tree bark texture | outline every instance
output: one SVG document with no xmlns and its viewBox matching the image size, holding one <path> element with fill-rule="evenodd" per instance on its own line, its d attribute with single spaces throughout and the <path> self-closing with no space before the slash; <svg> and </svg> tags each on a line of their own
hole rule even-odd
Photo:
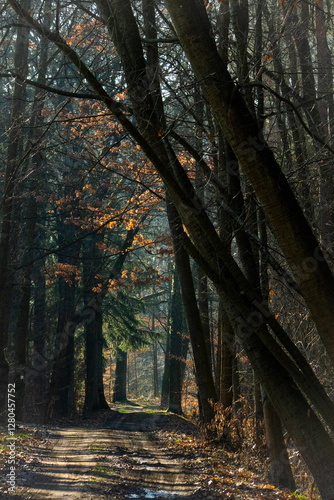
<svg viewBox="0 0 334 500">
<path fill-rule="evenodd" d="M 295 491 L 296 487 L 289 461 L 288 455 L 283 435 L 281 421 L 264 391 L 262 391 L 263 409 L 267 441 L 267 445 L 269 450 L 270 472 L 270 482 L 279 488 L 286 488 L 291 491 Z"/>
<path fill-rule="evenodd" d="M 71 415 L 73 411 L 74 395 L 74 351 L 75 353 L 74 339 L 75 331 L 77 324 L 73 319 L 76 307 L 76 287 L 75 272 L 70 272 L 66 278 L 61 276 L 59 279 L 58 288 L 59 292 L 57 329 L 55 338 L 54 353 L 51 379 L 48 397 L 46 419 L 48 420 L 52 417 L 65 417 Z M 67 250 L 67 255 L 59 255 L 58 260 L 60 264 L 75 266 L 78 264 L 78 260 L 80 249 L 80 241 L 73 243 Z M 73 240 L 73 227 L 66 225 L 62 219 L 59 221 L 60 247 L 62 243 Z"/>
<path fill-rule="evenodd" d="M 182 245 L 180 239 L 180 232 L 183 232 L 182 225 L 178 214 L 175 208 L 169 200 L 167 207 L 168 218 L 173 239 L 176 268 L 178 273 L 181 287 L 182 298 L 190 337 L 194 360 L 196 380 L 199 392 L 204 421 L 206 423 L 210 423 L 214 416 L 213 404 L 217 401 L 217 397 L 208 355 L 207 351 L 206 342 L 202 327 L 201 320 L 197 303 L 192 274 L 190 266 L 189 257 Z"/>
<path fill-rule="evenodd" d="M 113 396 L 113 402 L 122 402 L 127 401 L 127 395 L 126 390 L 127 386 L 126 382 L 127 380 L 127 353 L 120 348 L 116 349 L 116 363 L 115 382 Z"/>
<path fill-rule="evenodd" d="M 184 333 L 184 316 L 182 304 L 182 299 L 180 287 L 180 283 L 177 271 L 175 269 L 174 274 L 172 293 L 171 315 L 170 336 L 170 347 L 169 370 L 170 377 L 169 384 L 169 402 L 168 407 L 169 411 L 178 414 L 182 414 L 182 364 L 184 363 L 182 345 L 183 344 L 182 337 Z"/>
<path fill-rule="evenodd" d="M 243 170 L 251 182 L 273 232 L 294 274 L 329 355 L 334 363 L 334 338 L 332 334 L 334 327 L 334 279 L 325 259 L 296 199 L 273 154 L 263 140 L 257 124 L 221 61 L 215 43 L 210 34 L 210 26 L 204 6 L 201 2 L 184 0 L 179 2 L 166 1 L 173 23 L 196 77 L 202 84 L 203 92 L 217 119 Z"/>
<path fill-rule="evenodd" d="M 7 392 L 9 369 L 8 352 L 6 352 L 8 341 L 8 331 L 10 318 L 12 286 L 11 254 L 10 239 L 12 227 L 16 222 L 12 220 L 14 191 L 18 172 L 20 165 L 19 161 L 22 150 L 24 135 L 24 126 L 26 99 L 26 86 L 16 79 L 15 81 L 8 137 L 7 162 L 5 176 L 5 185 L 1 202 L 3 214 L 1 224 L 0 251 L 0 412 L 4 411 L 7 406 Z M 17 36 L 15 44 L 14 66 L 17 73 L 27 76 L 28 66 L 29 29 L 21 25 L 17 29 Z M 25 0 L 21 3 L 24 9 L 29 9 L 30 0 Z"/>
<path fill-rule="evenodd" d="M 309 395 L 307 370 L 296 351 L 290 359 L 265 326 L 265 322 L 278 332 L 283 345 L 289 347 L 289 354 L 293 348 L 274 322 L 274 318 L 259 304 L 261 297 L 245 277 L 218 236 L 192 186 L 186 173 L 182 168 L 163 133 L 163 119 L 156 111 L 147 76 L 147 70 L 138 29 L 129 1 L 111 0 L 107 2 L 100 0 L 99 4 L 122 61 L 137 128 L 125 116 L 73 50 L 57 35 L 44 33 L 29 16 L 24 17 L 41 33 L 46 34 L 70 59 L 155 165 L 190 236 L 181 235 L 185 248 L 201 266 L 223 296 L 227 313 L 260 381 L 284 424 L 291 434 L 315 477 L 325 500 L 333 497 L 334 481 L 331 476 L 334 460 L 333 443 L 293 380 Z M 294 274 L 330 357 L 334 361 L 334 339 L 332 335 L 334 323 L 334 281 L 324 257 L 287 181 L 277 163 L 272 152 L 262 138 L 256 120 L 250 112 L 217 52 L 204 4 L 199 0 L 165 0 L 173 23 L 195 73 L 196 80 L 201 82 L 203 93 L 238 161 L 251 182 L 274 234 Z M 200 380 L 197 373 L 197 382 L 204 392 L 211 386 L 210 375 L 205 379 L 208 363 L 196 355 L 201 335 L 192 338 L 194 357 L 201 363 Z M 9 0 L 12 6 L 22 12 L 16 0 Z M 191 335 L 199 333 L 188 324 Z M 189 307 L 194 318 L 197 307 Z M 312 399 L 317 400 L 313 390 Z"/>
</svg>

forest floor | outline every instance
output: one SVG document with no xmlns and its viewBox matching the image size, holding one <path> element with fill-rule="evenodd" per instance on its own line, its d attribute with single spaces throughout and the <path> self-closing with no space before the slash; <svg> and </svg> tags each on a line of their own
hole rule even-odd
<svg viewBox="0 0 334 500">
<path fill-rule="evenodd" d="M 237 461 L 235 455 L 222 448 L 205 443 L 195 425 L 188 420 L 159 410 L 155 406 L 123 405 L 109 411 L 100 412 L 91 420 L 66 421 L 52 426 L 36 426 L 20 425 L 15 438 L 15 471 L 16 493 L 9 492 L 6 479 L 9 468 L 8 459 L 11 451 L 6 444 L 7 437 L 0 431 L 3 443 L 0 443 L 0 460 L 3 476 L 0 480 L 0 495 L 16 499 L 44 500 L 49 499 L 154 499 L 158 500 L 175 498 L 196 500 L 225 498 L 230 500 L 308 498 L 297 495 L 293 496 L 266 483 L 261 465 L 255 461 L 246 467 Z"/>
</svg>

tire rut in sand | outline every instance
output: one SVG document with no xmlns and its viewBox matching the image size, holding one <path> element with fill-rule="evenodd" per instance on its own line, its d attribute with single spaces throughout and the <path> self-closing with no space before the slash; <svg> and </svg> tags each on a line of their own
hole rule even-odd
<svg viewBox="0 0 334 500">
<path fill-rule="evenodd" d="M 114 500 L 135 498 L 140 499 L 153 498 L 157 500 L 169 498 L 191 499 L 200 498 L 195 494 L 197 477 L 184 463 L 182 459 L 170 453 L 153 439 L 155 429 L 165 422 L 166 415 L 128 414 L 113 412 L 112 418 L 108 418 L 100 428 L 57 428 L 52 435 L 50 448 L 41 454 L 41 465 L 37 473 L 27 475 L 26 486 L 17 488 L 17 494 L 12 498 L 33 500 L 104 499 Z"/>
<path fill-rule="evenodd" d="M 152 439 L 152 433 L 165 417 L 161 415 L 145 415 L 133 414 L 131 415 L 123 415 L 109 423 L 109 427 L 113 430 L 113 439 L 118 441 L 118 453 L 121 458 L 121 467 L 118 473 L 123 480 L 123 498 L 192 498 L 195 488 L 194 484 L 196 479 L 192 473 L 186 469 L 180 459 L 162 449 L 158 442 Z"/>
<path fill-rule="evenodd" d="M 43 500 L 50 499 L 77 499 L 90 498 L 85 495 L 84 491 L 97 458 L 91 448 L 92 443 L 96 442 L 103 437 L 103 431 L 99 429 L 72 428 L 66 429 L 56 429 L 51 437 L 51 447 L 41 455 L 41 465 L 37 474 L 30 474 L 26 479 L 27 487 L 23 488 L 18 488 L 16 498 Z"/>
</svg>

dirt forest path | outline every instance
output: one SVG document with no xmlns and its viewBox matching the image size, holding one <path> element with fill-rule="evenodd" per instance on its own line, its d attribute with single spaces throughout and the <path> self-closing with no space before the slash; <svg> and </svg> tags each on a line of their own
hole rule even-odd
<svg viewBox="0 0 334 500">
<path fill-rule="evenodd" d="M 154 498 L 158 500 L 171 498 L 196 499 L 203 498 L 199 490 L 197 475 L 185 458 L 172 452 L 155 439 L 154 431 L 164 426 L 170 416 L 165 414 L 143 412 L 132 407 L 123 409 L 123 413 L 114 411 L 96 427 L 87 427 L 55 428 L 51 434 L 48 448 L 42 451 L 40 457 L 40 464 L 36 472 L 27 474 L 24 487 L 20 486 L 11 498 L 36 500 L 59 499 L 126 499 L 135 498 L 139 499 Z"/>
</svg>

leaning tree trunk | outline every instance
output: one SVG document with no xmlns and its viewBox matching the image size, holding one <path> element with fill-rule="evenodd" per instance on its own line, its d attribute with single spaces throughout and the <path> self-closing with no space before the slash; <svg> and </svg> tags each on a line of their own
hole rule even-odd
<svg viewBox="0 0 334 500">
<path fill-rule="evenodd" d="M 238 336 L 260 382 L 287 430 L 293 438 L 305 461 L 315 479 L 323 500 L 330 500 L 334 494 L 334 479 L 331 471 L 334 465 L 334 443 L 309 405 L 288 374 L 273 356 L 271 352 L 261 342 L 253 327 L 246 321 L 239 321 Z M 280 461 L 286 460 L 282 455 Z M 233 306 L 229 312 L 232 313 Z"/>
<path fill-rule="evenodd" d="M 317 0 L 315 3 L 315 22 L 317 47 L 318 93 L 318 106 L 322 131 L 325 138 L 333 144 L 334 111 L 332 55 L 328 44 L 327 35 L 326 18 L 323 0 Z M 334 226 L 332 221 L 332 217 L 334 206 L 334 189 L 332 165 L 332 157 L 320 162 L 320 206 L 319 215 L 321 222 L 321 233 L 324 244 L 329 247 L 333 254 L 334 242 Z M 329 2 L 327 7 L 330 8 Z"/>
<path fill-rule="evenodd" d="M 194 359 L 196 380 L 198 388 L 204 423 L 210 423 L 214 416 L 214 403 L 217 402 L 217 397 L 211 368 L 207 351 L 207 344 L 202 327 L 200 314 L 198 308 L 191 269 L 190 267 L 189 256 L 186 251 L 182 246 L 180 238 L 183 231 L 181 222 L 177 212 L 169 199 L 167 203 L 167 211 L 169 223 L 173 241 L 176 268 L 179 276 L 183 303 L 185 311 L 193 354 Z"/>
<path fill-rule="evenodd" d="M 198 81 L 202 82 L 203 92 L 217 119 L 243 170 L 251 182 L 273 232 L 299 284 L 302 293 L 332 362 L 334 363 L 334 338 L 332 334 L 334 327 L 334 279 L 315 237 L 299 206 L 297 201 L 272 152 L 262 138 L 258 125 L 246 106 L 242 97 L 232 80 L 230 75 L 225 69 L 210 33 L 211 27 L 204 6 L 199 2 L 184 0 L 177 2 L 167 0 L 166 4 L 178 35 Z"/>
</svg>

